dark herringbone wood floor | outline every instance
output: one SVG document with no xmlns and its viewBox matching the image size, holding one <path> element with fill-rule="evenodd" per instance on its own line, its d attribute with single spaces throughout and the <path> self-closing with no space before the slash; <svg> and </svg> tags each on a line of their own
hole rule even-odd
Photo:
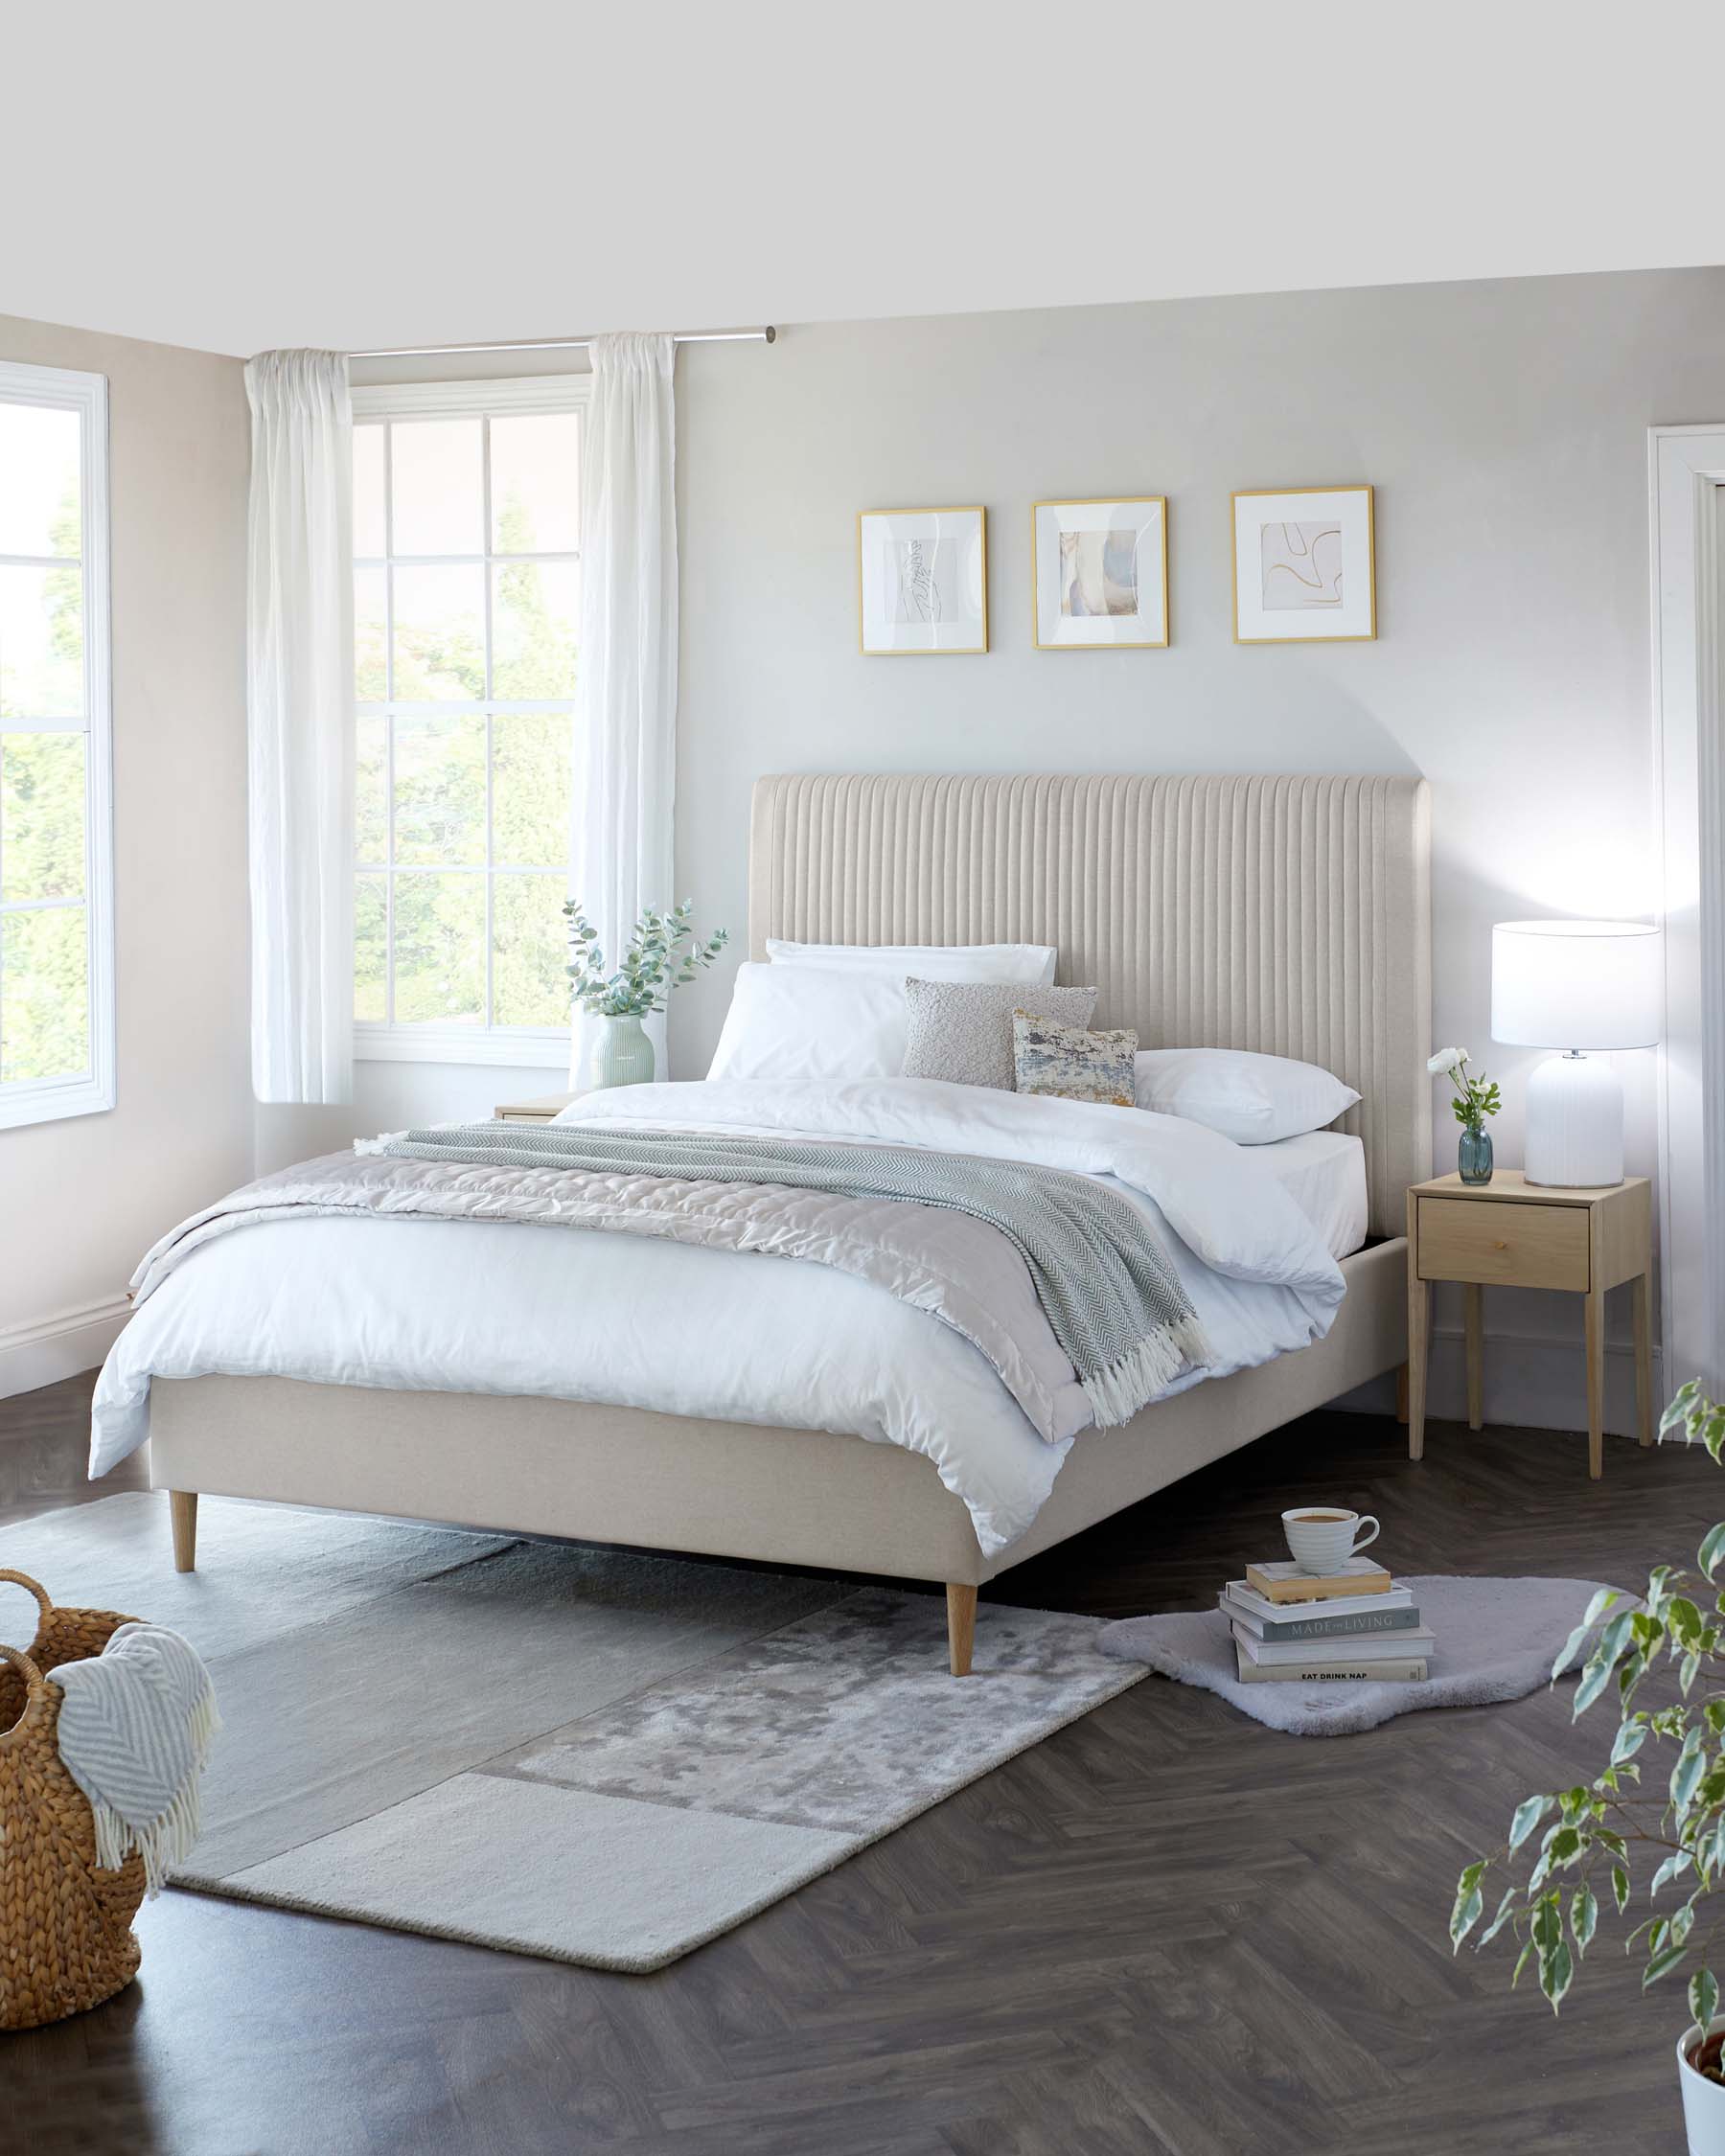
<svg viewBox="0 0 1725 2156">
<path fill-rule="evenodd" d="M 727 1937 L 651 1979 L 603 1975 L 351 1925 L 169 1892 L 142 1913 L 143 1981 L 110 2006 L 46 2031 L 0 2038 L 0 2148 L 197 2155 L 615 2151 L 621 2156 L 1547 2156 L 1587 2149 L 1650 2156 L 1682 2147 L 1672 2050 L 1683 2007 L 1675 1993 L 1639 1997 L 1632 1968 L 1601 1945 L 1558 2024 L 1534 1995 L 1508 1995 L 1506 1960 L 1451 1960 L 1443 1928 L 1459 1865 L 1499 1836 L 1516 1796 L 1574 1780 L 1600 1746 L 1591 1723 L 1573 1735 L 1565 1696 L 1406 1718 L 1346 1741 L 1304 1742 L 1264 1732 L 1208 1697 L 1152 1678 Z M 1418 1468 L 1391 1422 L 1315 1415 L 1004 1579 L 1003 1598 L 1111 1614 L 1202 1604 L 1245 1555 L 1276 1547 L 1277 1510 L 1300 1500 L 1342 1500 L 1379 1514 L 1394 1568 L 1634 1576 L 1725 1512 L 1725 1486 L 1704 1456 L 1608 1441 L 1604 1482 L 1588 1484 L 1580 1439 L 1435 1427 Z M 0 1523 L 77 1495 L 87 1380 L 0 1404 Z"/>
</svg>

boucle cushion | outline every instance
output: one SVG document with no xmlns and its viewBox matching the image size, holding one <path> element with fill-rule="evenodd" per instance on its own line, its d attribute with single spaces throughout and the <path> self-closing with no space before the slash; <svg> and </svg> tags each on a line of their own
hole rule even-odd
<svg viewBox="0 0 1725 2156">
<path fill-rule="evenodd" d="M 1045 1095 L 1135 1107 L 1135 1058 L 1138 1038 L 1133 1029 L 1088 1031 L 1058 1023 L 1021 1007 L 1015 1012 L 1013 1026 L 1016 1089 L 1020 1093 Z"/>
<path fill-rule="evenodd" d="M 905 1075 L 1009 1090 L 1014 1089 L 1014 1013 L 1026 1007 L 1052 1021 L 1083 1028 L 1092 1014 L 1098 991 L 1094 987 L 1035 987 L 1018 983 L 932 981 L 908 977 L 905 984 L 908 1017 L 908 1044 L 904 1066 Z"/>
</svg>

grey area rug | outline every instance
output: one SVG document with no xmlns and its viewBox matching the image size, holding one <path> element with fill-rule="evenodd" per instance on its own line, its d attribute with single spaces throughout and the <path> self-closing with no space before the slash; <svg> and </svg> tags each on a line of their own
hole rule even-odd
<svg viewBox="0 0 1725 2156">
<path fill-rule="evenodd" d="M 1420 1682 L 1240 1683 L 1230 1624 L 1218 1610 L 1142 1617 L 1105 1624 L 1097 1642 L 1103 1654 L 1145 1665 L 1181 1682 L 1208 1689 L 1269 1728 L 1304 1736 L 1340 1736 L 1368 1730 L 1398 1714 L 1428 1708 L 1479 1706 L 1524 1697 L 1551 1679 L 1553 1663 L 1600 1583 L 1575 1579 L 1496 1578 L 1423 1575 L 1403 1579 L 1437 1640 L 1430 1677 Z"/>
<path fill-rule="evenodd" d="M 655 1969 L 729 1929 L 1143 1677 L 1145 1670 L 1097 1654 L 1098 1619 L 983 1604 L 971 1679 L 948 1676 L 943 1599 L 726 1567 L 203 1499 L 196 1574 L 172 1572 L 165 1496 L 130 1492 L 0 1529 L 0 1564 L 39 1577 L 57 1601 L 116 1608 L 183 1631 L 213 1667 L 223 1722 L 204 1784 L 204 1833 L 176 1886 L 630 1972 Z M 21 1591 L 0 1586 L 0 1638 L 28 1644 L 35 1612 Z"/>
</svg>

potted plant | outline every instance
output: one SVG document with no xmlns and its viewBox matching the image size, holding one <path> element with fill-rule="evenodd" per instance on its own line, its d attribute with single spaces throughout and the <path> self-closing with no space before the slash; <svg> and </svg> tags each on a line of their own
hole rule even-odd
<svg viewBox="0 0 1725 2156">
<path fill-rule="evenodd" d="M 1501 1106 L 1500 1087 L 1483 1074 L 1472 1078 L 1467 1075 L 1468 1050 L 1446 1046 L 1427 1060 L 1430 1073 L 1449 1076 L 1453 1089 L 1451 1108 L 1462 1129 L 1459 1143 L 1458 1171 L 1463 1183 L 1482 1185 L 1490 1182 L 1493 1172 L 1493 1148 L 1490 1135 L 1485 1128 L 1485 1118 L 1497 1114 Z"/>
<path fill-rule="evenodd" d="M 1449 1932 L 1457 1951 L 1496 1897 L 1495 1910 L 1476 1940 L 1481 1948 L 1507 1928 L 1522 1943 L 1511 1984 L 1532 1961 L 1541 1990 L 1557 2011 L 1591 1943 L 1605 1897 L 1623 1915 L 1635 1894 L 1637 1861 L 1655 1860 L 1644 1891 L 1654 1911 L 1624 1943 L 1644 1956 L 1643 1990 L 1688 1965 L 1690 2022 L 1676 2046 L 1690 2156 L 1725 2156 L 1725 2031 L 1716 1975 L 1707 1961 L 1714 1928 L 1699 1922 L 1705 1902 L 1725 1888 L 1725 1521 L 1701 1539 L 1693 1571 L 1661 1565 L 1650 1574 L 1643 1602 L 1605 1589 L 1597 1594 L 1552 1667 L 1554 1678 L 1587 1646 L 1573 1712 L 1576 1720 L 1611 1689 L 1619 1719 L 1606 1765 L 1591 1782 L 1527 1799 L 1515 1809 L 1505 1846 L 1461 1871 Z M 1661 1421 L 1660 1437 L 1679 1430 L 1718 1462 L 1725 1443 L 1725 1410 L 1691 1381 L 1677 1393 Z M 1662 1662 L 1675 1673 L 1677 1700 L 1653 1709 L 1633 1704 L 1644 1682 Z"/>
<path fill-rule="evenodd" d="M 571 957 L 567 968 L 577 1007 L 600 1020 L 585 1074 L 587 1084 L 598 1088 L 651 1081 L 655 1074 L 655 1052 L 640 1021 L 649 1012 L 663 1012 L 670 993 L 714 963 L 727 944 L 728 932 L 721 928 L 705 944 L 695 936 L 691 902 L 684 902 L 667 913 L 649 908 L 641 912 L 618 967 L 609 970 L 596 934 L 579 902 L 571 899 L 563 906 L 569 923 Z"/>
</svg>

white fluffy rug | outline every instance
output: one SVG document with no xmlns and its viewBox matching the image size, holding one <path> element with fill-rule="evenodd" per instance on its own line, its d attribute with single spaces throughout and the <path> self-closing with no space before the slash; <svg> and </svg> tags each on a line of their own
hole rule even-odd
<svg viewBox="0 0 1725 2156">
<path fill-rule="evenodd" d="M 822 1579 L 203 1499 L 196 1573 L 173 1573 L 165 1497 L 127 1493 L 0 1529 L 0 1564 L 39 1577 L 58 1602 L 119 1608 L 183 1631 L 213 1669 L 223 1721 L 205 1781 L 202 1835 L 176 1885 L 617 1970 L 652 1970 L 739 1923 L 1145 1675 L 1096 1653 L 1098 1619 L 984 1603 L 978 1616 L 973 1678 L 948 1676 L 943 1599 Z M 35 1613 L 21 1591 L 0 1589 L 0 1638 L 27 1642 Z"/>
<path fill-rule="evenodd" d="M 1240 1683 L 1230 1624 L 1219 1610 L 1135 1617 L 1104 1626 L 1098 1644 L 1105 1655 L 1140 1663 L 1181 1682 L 1210 1690 L 1271 1729 L 1304 1736 L 1339 1736 L 1370 1729 L 1395 1715 L 1426 1708 L 1480 1706 L 1520 1698 L 1550 1680 L 1553 1663 L 1600 1583 L 1576 1579 L 1492 1578 L 1425 1575 L 1403 1580 L 1437 1640 L 1429 1677 L 1421 1683 Z"/>
</svg>

